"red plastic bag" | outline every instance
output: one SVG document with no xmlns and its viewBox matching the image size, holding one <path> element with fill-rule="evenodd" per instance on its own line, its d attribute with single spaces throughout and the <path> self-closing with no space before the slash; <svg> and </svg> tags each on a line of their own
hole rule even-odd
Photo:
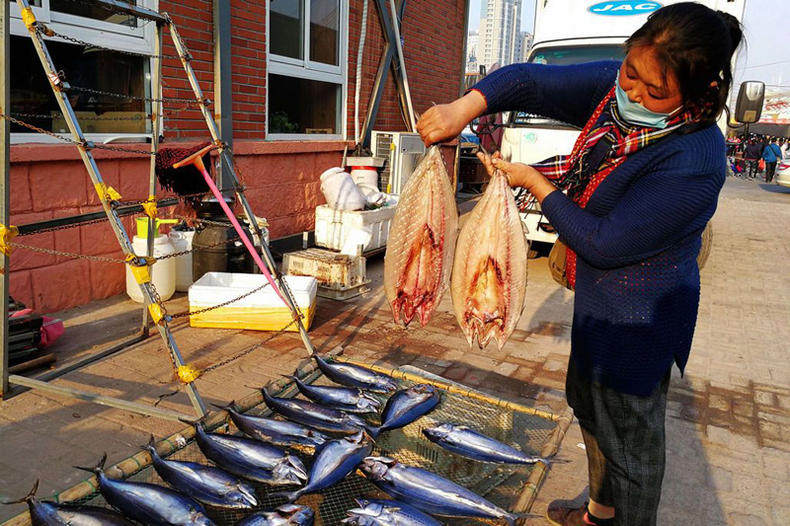
<svg viewBox="0 0 790 526">
<path fill-rule="evenodd" d="M 765 161 L 764 159 L 760 159 L 758 163 L 758 170 L 760 171 L 764 171 L 765 169 Z"/>
</svg>

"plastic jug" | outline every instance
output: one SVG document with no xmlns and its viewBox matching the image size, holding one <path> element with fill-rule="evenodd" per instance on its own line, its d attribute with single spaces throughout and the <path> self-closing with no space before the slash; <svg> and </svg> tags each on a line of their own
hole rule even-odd
<svg viewBox="0 0 790 526">
<path fill-rule="evenodd" d="M 162 300 L 168 300 L 175 293 L 175 283 L 176 263 L 174 257 L 156 261 L 150 268 L 152 283 Z M 158 233 L 158 225 L 177 223 L 177 220 L 156 220 L 153 257 L 157 259 L 176 252 L 168 237 Z M 143 233 L 145 237 L 138 235 L 133 237 L 132 247 L 136 255 L 141 256 L 147 255 L 148 245 L 147 233 L 148 227 L 148 217 L 137 218 L 137 226 L 138 234 Z M 127 264 L 126 273 L 126 291 L 131 299 L 140 303 L 144 302 L 143 294 Z"/>
<path fill-rule="evenodd" d="M 326 199 L 328 205 L 332 208 L 339 210 L 361 210 L 365 208 L 366 200 L 350 175 L 341 168 L 330 168 L 320 175 L 321 184 L 320 188 Z"/>
<path fill-rule="evenodd" d="M 192 261 L 192 252 L 172 258 L 175 260 L 175 290 L 181 292 L 186 292 L 193 282 Z M 187 251 L 192 249 L 192 241 L 195 234 L 195 230 L 190 228 L 181 228 L 175 227 L 168 234 L 169 240 L 173 246 L 175 252 L 180 252 Z"/>
</svg>

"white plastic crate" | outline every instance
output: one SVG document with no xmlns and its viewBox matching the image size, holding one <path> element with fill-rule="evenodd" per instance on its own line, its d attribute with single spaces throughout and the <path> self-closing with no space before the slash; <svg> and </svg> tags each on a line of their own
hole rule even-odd
<svg viewBox="0 0 790 526">
<path fill-rule="evenodd" d="M 269 284 L 261 290 L 223 307 L 196 314 L 190 315 L 190 326 L 197 327 L 228 328 L 279 331 L 292 320 L 291 312 Z M 221 304 L 268 283 L 265 276 L 260 274 L 208 272 L 188 288 L 189 309 L 192 312 Z M 317 283 L 315 278 L 306 276 L 284 276 L 299 311 L 304 315 L 303 322 L 308 329 L 314 315 L 316 303 Z M 298 330 L 294 323 L 285 330 L 292 331 Z"/>
<path fill-rule="evenodd" d="M 342 250 L 351 232 L 358 229 L 369 229 L 371 233 L 370 241 L 363 247 L 363 251 L 369 251 L 386 246 L 390 225 L 395 213 L 395 206 L 384 207 L 375 210 L 345 211 L 333 209 L 327 205 L 320 205 L 316 207 L 315 230 L 315 242 L 319 246 L 336 250 Z"/>
</svg>

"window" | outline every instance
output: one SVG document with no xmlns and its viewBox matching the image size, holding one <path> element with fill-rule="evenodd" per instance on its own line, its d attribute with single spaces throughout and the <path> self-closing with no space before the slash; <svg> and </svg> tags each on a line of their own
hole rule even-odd
<svg viewBox="0 0 790 526">
<path fill-rule="evenodd" d="M 82 41 L 95 46 L 72 43 L 58 37 L 44 39 L 56 69 L 63 72 L 69 84 L 77 88 L 84 88 L 137 98 L 127 98 L 76 90 L 68 92 L 68 96 L 83 132 L 91 140 L 99 142 L 120 139 L 139 140 L 150 133 L 150 104 L 138 98 L 150 96 L 150 58 L 139 54 L 153 54 L 155 24 L 91 4 L 64 0 L 36 0 L 30 2 L 37 19 L 59 34 Z M 21 19 L 18 6 L 11 4 L 11 54 L 12 66 L 10 111 L 20 120 L 52 132 L 71 135 L 47 79 L 28 32 Z M 12 123 L 12 142 L 51 142 L 55 139 Z M 136 4 L 151 9 L 157 9 L 156 0 L 136 0 Z"/>
<path fill-rule="evenodd" d="M 344 125 L 342 120 L 346 82 L 346 62 L 340 59 L 345 53 L 347 42 L 346 36 L 348 13 L 347 0 L 272 0 L 269 4 L 269 52 L 267 87 L 268 102 L 267 123 L 268 137 L 272 139 L 339 138 Z"/>
</svg>

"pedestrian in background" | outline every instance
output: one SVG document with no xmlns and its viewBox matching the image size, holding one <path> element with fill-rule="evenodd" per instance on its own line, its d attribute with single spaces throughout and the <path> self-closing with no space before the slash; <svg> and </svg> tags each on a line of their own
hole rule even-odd
<svg viewBox="0 0 790 526">
<path fill-rule="evenodd" d="M 668 386 L 673 362 L 683 370 L 688 359 L 699 305 L 700 280 L 697 259 L 703 230 L 713 214 L 726 176 L 725 140 L 715 122 L 725 106 L 732 81 L 731 58 L 743 35 L 735 17 L 690 1 L 657 9 L 627 41 L 623 63 L 606 61 L 564 66 L 523 63 L 506 66 L 487 76 L 458 100 L 426 109 L 416 127 L 426 145 L 454 138 L 477 116 L 504 111 L 522 111 L 569 123 L 582 129 L 572 152 L 529 166 L 479 154 L 488 171 L 503 170 L 512 186 L 526 188 L 541 204 L 542 210 L 567 246 L 566 268 L 568 285 L 575 288 L 571 349 L 566 382 L 566 395 L 582 430 L 589 465 L 590 503 L 578 508 L 554 501 L 546 513 L 551 524 L 566 526 L 655 526 L 665 463 L 665 416 Z"/>
<path fill-rule="evenodd" d="M 772 137 L 764 149 L 762 157 L 765 162 L 765 182 L 770 183 L 773 179 L 778 161 L 782 159 L 782 153 L 780 148 L 776 143 L 776 139 Z"/>
<path fill-rule="evenodd" d="M 746 165 L 745 178 L 750 179 L 755 178 L 758 171 L 758 164 L 762 154 L 762 143 L 757 142 L 756 138 L 752 137 L 748 141 L 744 153 L 744 160 Z"/>
</svg>

